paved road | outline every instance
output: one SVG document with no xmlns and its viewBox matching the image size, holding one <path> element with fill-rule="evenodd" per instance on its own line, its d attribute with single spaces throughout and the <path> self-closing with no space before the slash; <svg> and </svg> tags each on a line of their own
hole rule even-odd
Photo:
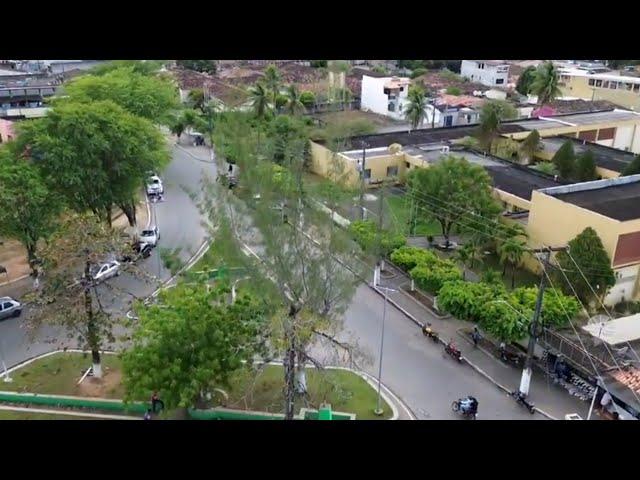
<svg viewBox="0 0 640 480">
<path fill-rule="evenodd" d="M 160 248 L 172 248 L 181 247 L 180 257 L 184 260 L 188 259 L 204 241 L 207 232 L 201 224 L 200 211 L 182 186 L 187 186 L 196 192 L 200 191 L 199 182 L 205 173 L 215 176 L 215 165 L 197 160 L 180 148 L 173 147 L 173 159 L 163 174 L 165 192 L 164 201 L 152 206 L 152 223 L 157 222 L 161 233 Z M 34 356 L 51 350 L 55 348 L 53 343 L 71 346 L 75 346 L 75 339 L 66 339 L 66 333 L 60 329 L 48 327 L 39 331 L 34 342 L 30 341 L 23 327 L 23 317 L 0 322 L 0 354 L 4 352 L 4 359 L 8 367 Z M 124 313 L 129 309 L 133 297 L 122 292 L 127 291 L 139 297 L 145 297 L 157 288 L 157 282 L 145 282 L 128 275 L 124 274 L 108 281 L 116 288 L 101 286 L 104 297 L 104 307 L 112 311 Z M 143 261 L 142 268 L 151 275 L 158 276 L 164 280 L 170 277 L 170 272 L 165 269 L 159 257 L 159 249 L 155 249 L 150 257 Z M 12 295 L 10 286 L 0 289 L 0 296 L 5 294 Z M 115 334 L 123 334 L 123 329 L 117 328 Z"/>
</svg>

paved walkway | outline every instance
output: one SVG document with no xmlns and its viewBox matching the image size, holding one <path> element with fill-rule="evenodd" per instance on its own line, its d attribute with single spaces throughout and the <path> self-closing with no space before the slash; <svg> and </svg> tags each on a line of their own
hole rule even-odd
<svg viewBox="0 0 640 480">
<path fill-rule="evenodd" d="M 472 328 L 473 324 L 450 316 L 440 317 L 406 293 L 401 289 L 401 285 L 407 285 L 410 281 L 407 276 L 387 263 L 386 272 L 382 276 L 381 284 L 399 290 L 388 294 L 388 299 L 416 324 L 416 328 L 425 323 L 429 322 L 445 342 L 453 338 L 465 358 L 477 369 L 496 383 L 510 391 L 518 389 L 521 376 L 521 370 L 504 363 L 483 349 L 474 348 L 466 336 L 460 334 L 459 330 Z M 537 407 L 554 418 L 562 420 L 567 413 L 578 413 L 582 418 L 586 418 L 590 404 L 568 394 L 566 390 L 553 384 L 545 375 L 534 369 L 530 389 L 530 397 Z"/>
</svg>

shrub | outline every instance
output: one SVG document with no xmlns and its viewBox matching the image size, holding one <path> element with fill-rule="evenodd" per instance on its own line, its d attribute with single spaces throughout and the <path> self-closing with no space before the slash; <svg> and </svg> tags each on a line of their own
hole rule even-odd
<svg viewBox="0 0 640 480">
<path fill-rule="evenodd" d="M 581 307 L 575 297 L 564 295 L 558 292 L 547 291 L 543 298 L 543 306 L 541 314 L 541 323 L 546 326 L 562 327 L 568 323 L 567 314 L 572 320 L 579 312 Z M 513 290 L 509 296 L 508 301 L 516 310 L 520 311 L 525 310 L 534 311 L 538 291 L 538 287 L 522 287 Z"/>
<path fill-rule="evenodd" d="M 439 307 L 443 310 L 461 319 L 466 320 L 477 321 L 481 310 L 486 303 L 506 292 L 503 285 L 490 285 L 483 282 L 466 282 L 461 280 L 459 281 L 445 283 L 439 291 L 438 300 Z"/>
<path fill-rule="evenodd" d="M 460 269 L 450 260 L 439 260 L 434 263 L 429 265 L 424 263 L 419 264 L 410 271 L 411 278 L 415 280 L 416 284 L 422 289 L 434 294 L 438 294 L 443 285 L 447 282 L 461 280 L 462 276 Z"/>
<path fill-rule="evenodd" d="M 462 91 L 459 87 L 451 86 L 449 87 L 447 87 L 446 92 L 447 94 L 456 96 L 461 95 Z"/>
<path fill-rule="evenodd" d="M 316 97 L 314 93 L 310 91 L 303 91 L 300 95 L 299 99 L 301 103 L 307 107 L 311 107 L 315 105 L 316 101 Z"/>
<path fill-rule="evenodd" d="M 410 78 L 413 79 L 425 74 L 428 70 L 426 68 L 420 67 L 415 69 L 414 69 L 410 75 Z"/>
<path fill-rule="evenodd" d="M 378 228 L 375 222 L 370 220 L 359 220 L 351 223 L 349 229 L 355 240 L 365 252 L 373 252 L 377 245 Z M 383 230 L 380 237 L 381 249 L 381 254 L 386 256 L 391 252 L 402 247 L 406 242 L 406 237 L 397 233 Z"/>
<path fill-rule="evenodd" d="M 409 272 L 419 264 L 433 264 L 438 261 L 438 257 L 432 252 L 421 248 L 409 246 L 402 246 L 394 251 L 390 256 L 391 261 L 407 272 Z"/>
</svg>

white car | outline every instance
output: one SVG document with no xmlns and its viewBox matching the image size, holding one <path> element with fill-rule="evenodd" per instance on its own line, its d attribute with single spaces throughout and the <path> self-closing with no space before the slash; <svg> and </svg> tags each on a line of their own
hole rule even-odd
<svg viewBox="0 0 640 480">
<path fill-rule="evenodd" d="M 160 236 L 159 230 L 157 226 L 154 226 L 150 228 L 143 230 L 140 235 L 139 240 L 152 246 L 156 246 Z"/>
<path fill-rule="evenodd" d="M 22 305 L 17 301 L 10 297 L 0 297 L 0 320 L 11 317 L 17 317 L 21 315 L 22 309 Z"/>
<path fill-rule="evenodd" d="M 146 190 L 148 195 L 160 195 L 164 193 L 163 185 L 161 179 L 155 174 L 150 176 L 147 182 Z"/>
<path fill-rule="evenodd" d="M 101 265 L 94 274 L 93 277 L 95 281 L 102 281 L 112 277 L 120 274 L 119 269 L 120 263 L 117 261 L 111 261 L 105 263 Z"/>
</svg>

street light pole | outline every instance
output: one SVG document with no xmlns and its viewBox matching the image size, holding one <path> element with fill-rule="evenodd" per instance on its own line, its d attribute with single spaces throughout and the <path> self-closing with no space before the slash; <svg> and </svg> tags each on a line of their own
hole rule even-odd
<svg viewBox="0 0 640 480">
<path fill-rule="evenodd" d="M 361 220 L 365 219 L 364 199 L 365 191 L 365 184 L 366 178 L 365 180 L 366 160 L 366 150 L 367 144 L 363 140 L 362 145 L 362 154 L 361 177 L 361 183 L 360 202 Z"/>
<path fill-rule="evenodd" d="M 386 315 L 387 307 L 388 291 L 397 292 L 397 290 L 377 285 L 375 285 L 376 288 L 384 290 L 384 302 L 382 323 L 381 338 L 379 356 L 378 382 L 377 395 L 377 401 L 376 408 L 373 413 L 378 416 L 382 415 L 384 411 L 381 405 L 381 380 L 383 357 L 384 337 L 385 331 Z"/>
</svg>

